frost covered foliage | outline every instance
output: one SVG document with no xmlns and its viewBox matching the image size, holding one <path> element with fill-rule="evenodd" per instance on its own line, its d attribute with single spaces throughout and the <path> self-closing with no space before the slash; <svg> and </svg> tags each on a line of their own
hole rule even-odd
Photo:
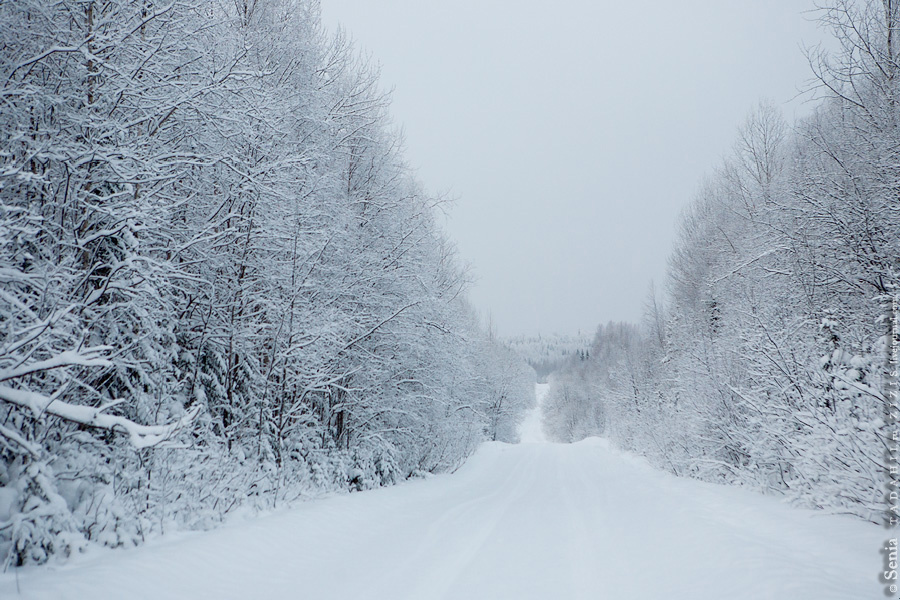
<svg viewBox="0 0 900 600">
<path fill-rule="evenodd" d="M 652 294 L 642 326 L 607 325 L 599 329 L 587 365 L 571 364 L 554 382 L 548 404 L 550 431 L 564 440 L 601 432 L 675 473 L 778 491 L 808 505 L 880 521 L 888 435 L 883 419 L 888 404 L 883 385 L 890 325 L 886 318 L 891 297 L 899 293 L 900 227 L 900 10 L 894 2 L 839 2 L 823 14 L 843 49 L 834 56 L 814 57 L 825 96 L 812 116 L 789 129 L 772 107 L 761 106 L 742 129 L 732 157 L 710 179 L 682 219 L 670 265 L 668 285 L 661 301 Z"/>
<path fill-rule="evenodd" d="M 204 0 L 26 0 L 0 3 L 0 427 L 0 556 L 7 566 L 74 552 L 88 541 L 125 547 L 172 527 L 208 527 L 239 505 L 270 506 L 318 490 L 364 489 L 455 466 L 483 439 L 508 439 L 521 408 L 530 403 L 527 369 L 481 331 L 464 300 L 466 279 L 433 219 L 438 200 L 424 192 L 404 166 L 399 135 L 391 129 L 375 70 L 353 52 L 342 36 L 325 36 L 314 0 L 211 2 Z"/>
</svg>

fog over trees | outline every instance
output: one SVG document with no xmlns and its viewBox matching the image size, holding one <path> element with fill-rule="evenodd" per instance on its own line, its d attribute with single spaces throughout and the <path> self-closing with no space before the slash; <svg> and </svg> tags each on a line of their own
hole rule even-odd
<svg viewBox="0 0 900 600">
<path fill-rule="evenodd" d="M 786 123 L 775 107 L 761 102 L 741 129 L 730 157 L 709 177 L 681 219 L 664 289 L 649 294 L 641 324 L 611 323 L 598 328 L 589 357 L 572 360 L 552 381 L 545 423 L 556 440 L 568 441 L 603 434 L 673 473 L 780 492 L 806 505 L 881 521 L 889 439 L 884 418 L 889 401 L 885 393 L 892 299 L 898 292 L 900 243 L 900 8 L 896 2 L 838 0 L 820 15 L 839 42 L 835 54 L 810 54 L 821 97 L 812 115 L 794 124 Z"/>
<path fill-rule="evenodd" d="M 7 567 L 71 553 L 90 541 L 110 546 L 130 546 L 172 528 L 207 528 L 240 506 L 266 508 L 322 491 L 364 489 L 455 467 L 484 439 L 513 441 L 520 412 L 533 403 L 533 371 L 483 331 L 466 298 L 467 275 L 435 221 L 441 199 L 427 193 L 404 164 L 402 139 L 388 118 L 388 98 L 379 90 L 377 69 L 357 54 L 343 36 L 323 33 L 315 0 L 209 2 L 204 0 L 24 0 L 0 3 L 0 303 L 0 557 Z"/>
</svg>

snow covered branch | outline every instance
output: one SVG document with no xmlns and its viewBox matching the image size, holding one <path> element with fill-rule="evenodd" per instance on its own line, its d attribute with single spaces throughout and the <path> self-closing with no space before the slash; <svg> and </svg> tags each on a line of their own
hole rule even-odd
<svg viewBox="0 0 900 600">
<path fill-rule="evenodd" d="M 102 355 L 110 349 L 107 345 L 75 351 L 65 351 L 60 353 L 52 358 L 23 365 L 10 369 L 0 371 L 0 383 L 5 381 L 49 370 L 72 366 L 111 366 L 111 362 Z"/>
<path fill-rule="evenodd" d="M 28 409 L 37 418 L 49 414 L 85 426 L 124 432 L 128 435 L 131 442 L 136 448 L 145 448 L 157 445 L 171 438 L 174 433 L 191 422 L 199 412 L 199 408 L 195 407 L 178 420 L 169 424 L 153 426 L 141 425 L 123 417 L 102 413 L 108 406 L 96 408 L 64 402 L 38 393 L 0 385 L 0 400 Z"/>
</svg>

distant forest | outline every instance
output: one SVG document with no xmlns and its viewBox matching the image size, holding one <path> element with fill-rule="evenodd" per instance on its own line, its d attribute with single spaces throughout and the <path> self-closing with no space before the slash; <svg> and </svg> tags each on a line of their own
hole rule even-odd
<svg viewBox="0 0 900 600">
<path fill-rule="evenodd" d="M 584 359 L 591 346 L 591 336 L 581 334 L 572 336 L 555 334 L 532 336 L 516 336 L 504 340 L 505 344 L 520 356 L 535 370 L 538 380 L 544 383 L 549 375 L 563 366 L 570 358 L 578 356 Z"/>
</svg>

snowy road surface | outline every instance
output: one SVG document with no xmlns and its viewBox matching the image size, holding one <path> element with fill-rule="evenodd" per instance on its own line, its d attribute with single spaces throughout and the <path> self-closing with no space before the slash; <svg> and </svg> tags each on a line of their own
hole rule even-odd
<svg viewBox="0 0 900 600">
<path fill-rule="evenodd" d="M 570 445 L 535 442 L 516 445 L 487 444 L 457 472 L 390 488 L 308 502 L 283 513 L 229 525 L 216 531 L 171 537 L 134 550 L 97 552 L 62 567 L 20 570 L 17 584 L 13 573 L 0 575 L 0 598 L 131 599 L 268 599 L 491 600 L 568 599 L 805 600 L 884 598 L 877 576 L 882 568 L 879 550 L 887 535 L 878 527 L 851 519 L 798 510 L 751 492 L 671 477 L 609 447 L 603 440 L 594 439 Z M 538 425 L 525 423 L 525 439 L 543 439 Z"/>
</svg>

